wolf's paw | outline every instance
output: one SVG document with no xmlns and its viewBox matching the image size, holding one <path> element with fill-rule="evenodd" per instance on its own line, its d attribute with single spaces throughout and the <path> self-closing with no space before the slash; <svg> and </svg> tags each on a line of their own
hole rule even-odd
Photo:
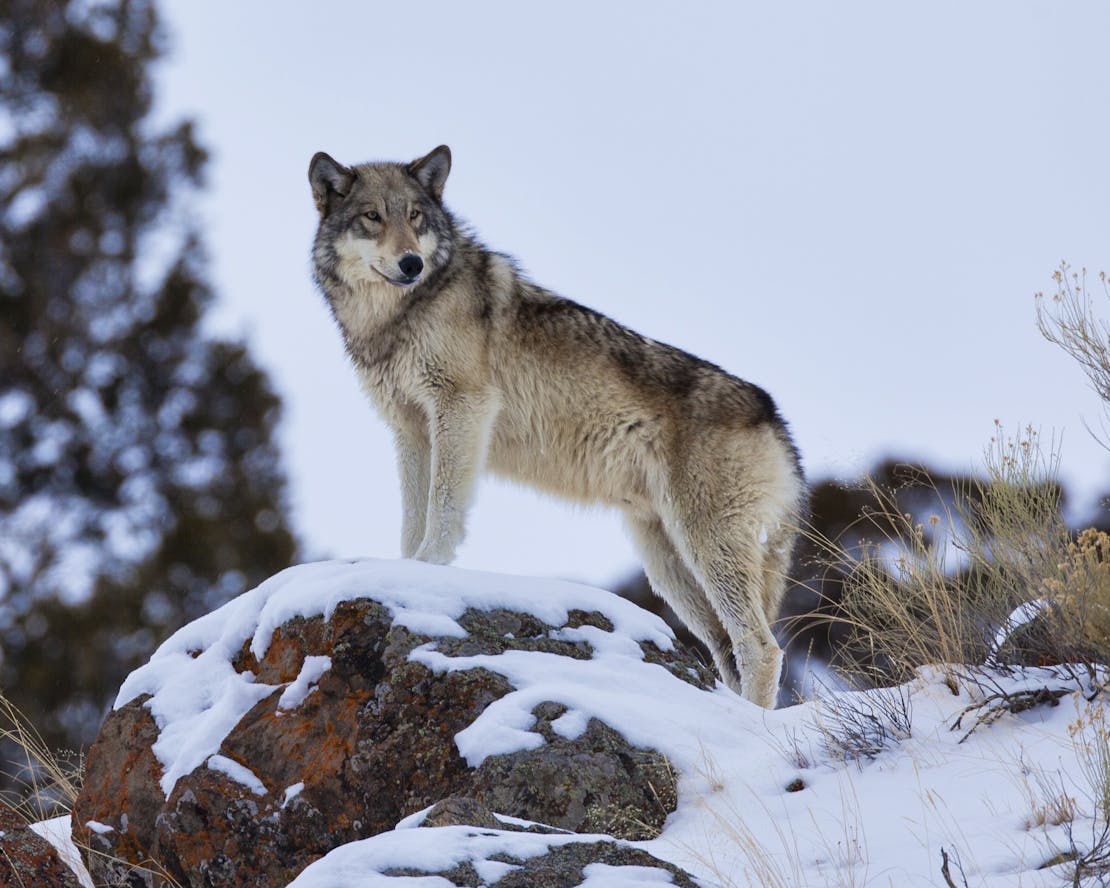
<svg viewBox="0 0 1110 888">
<path fill-rule="evenodd" d="M 432 545 L 422 544 L 411 557 L 417 560 L 428 563 L 442 565 L 450 564 L 454 560 L 455 554 L 454 547 L 436 546 Z"/>
</svg>

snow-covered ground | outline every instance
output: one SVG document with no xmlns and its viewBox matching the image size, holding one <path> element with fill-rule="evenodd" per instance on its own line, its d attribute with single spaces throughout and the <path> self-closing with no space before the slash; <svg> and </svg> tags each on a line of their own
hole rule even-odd
<svg viewBox="0 0 1110 888">
<path fill-rule="evenodd" d="M 900 689 L 864 693 L 826 692 L 819 700 L 776 711 L 762 711 L 722 687 L 706 692 L 643 660 L 640 639 L 668 649 L 672 636 L 663 622 L 609 592 L 569 583 L 481 573 L 404 561 L 327 561 L 293 568 L 176 633 L 123 685 L 117 706 L 145 692 L 162 734 L 154 749 L 165 768 L 164 789 L 197 766 L 227 767 L 218 754 L 220 742 L 255 701 L 275 690 L 235 673 L 229 662 L 247 639 L 260 657 L 275 626 L 294 616 L 327 615 L 342 600 L 363 596 L 379 600 L 408 628 L 441 636 L 465 634 L 457 620 L 467 608 L 505 608 L 529 613 L 558 626 L 572 608 L 603 612 L 614 626 L 612 633 L 592 626 L 558 630 L 562 638 L 587 641 L 596 653 L 587 661 L 528 651 L 452 658 L 425 644 L 410 655 L 435 671 L 481 667 L 504 675 L 515 688 L 455 737 L 460 753 L 474 766 L 488 756 L 541 745 L 531 710 L 545 699 L 562 703 L 568 711 L 552 725 L 564 736 L 576 737 L 595 716 L 635 743 L 666 753 L 677 771 L 679 804 L 657 839 L 635 845 L 690 872 L 706 886 L 943 885 L 942 851 L 955 885 L 1040 886 L 1064 885 L 1068 864 L 1040 868 L 1074 845 L 1083 853 L 1098 833 L 1092 765 L 1106 740 L 1105 699 L 1088 702 L 1072 683 L 1044 670 L 993 678 L 983 690 L 964 684 L 955 694 L 936 670 L 925 670 Z M 443 879 L 400 880 L 380 874 L 384 869 L 414 867 L 435 871 L 468 859 L 491 885 L 507 870 L 497 851 L 527 859 L 575 837 L 442 827 L 432 836 L 415 815 L 388 833 L 340 848 L 309 867 L 292 883 L 298 888 L 356 888 L 400 884 L 447 886 Z M 959 715 L 994 690 L 1011 694 L 1047 686 L 1067 691 L 1060 699 L 974 727 L 981 710 Z M 586 874 L 589 888 L 659 883 L 668 874 L 599 865 Z M 302 699 L 329 664 L 314 657 L 308 671 L 286 690 L 292 700 Z M 874 748 L 854 759 L 860 728 Z"/>
</svg>

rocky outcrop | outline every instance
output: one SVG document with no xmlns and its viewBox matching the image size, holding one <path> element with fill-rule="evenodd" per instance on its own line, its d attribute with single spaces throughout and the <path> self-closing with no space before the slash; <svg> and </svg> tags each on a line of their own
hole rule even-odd
<svg viewBox="0 0 1110 888">
<path fill-rule="evenodd" d="M 655 680 L 711 689 L 712 673 L 673 647 L 656 623 L 630 622 L 629 612 L 607 600 L 599 610 L 523 601 L 520 609 L 501 606 L 508 593 L 484 596 L 464 582 L 464 594 L 426 595 L 425 574 L 442 585 L 455 571 L 411 565 L 399 574 L 413 589 L 408 599 L 394 588 L 374 594 L 382 570 L 367 585 L 328 599 L 314 615 L 311 599 L 291 617 L 278 606 L 290 588 L 253 590 L 257 597 L 176 636 L 128 683 L 145 691 L 118 703 L 87 756 L 84 787 L 73 814 L 77 842 L 95 850 L 88 863 L 97 883 L 159 886 L 161 869 L 185 886 L 284 886 L 311 862 L 344 844 L 391 831 L 405 817 L 441 802 L 433 822 L 490 826 L 493 812 L 570 831 L 628 840 L 652 838 L 676 803 L 675 777 L 662 753 L 631 742 L 591 708 L 556 698 L 560 672 L 584 687 L 609 682 L 625 663 Z M 583 845 L 551 850 L 512 869 L 516 885 L 577 885 L 539 874 L 645 855 L 595 836 L 596 856 Z M 642 690 L 642 707 L 652 707 L 650 692 Z M 543 692 L 547 674 L 554 680 L 550 695 Z"/>
<path fill-rule="evenodd" d="M 81 888 L 78 878 L 59 858 L 57 851 L 51 844 L 32 830 L 22 815 L 0 802 L 0 888 Z"/>
</svg>

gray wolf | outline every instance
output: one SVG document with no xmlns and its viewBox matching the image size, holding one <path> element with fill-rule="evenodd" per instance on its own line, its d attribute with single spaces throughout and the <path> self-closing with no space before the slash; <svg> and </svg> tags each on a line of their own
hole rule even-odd
<svg viewBox="0 0 1110 888">
<path fill-rule="evenodd" d="M 320 221 L 312 252 L 315 278 L 342 333 L 344 344 L 368 395 L 395 435 L 403 503 L 402 556 L 449 564 L 465 533 L 465 517 L 483 469 L 578 502 L 603 504 L 622 509 L 652 585 L 710 650 L 724 683 L 752 702 L 774 707 L 783 656 L 770 628 L 781 604 L 804 486 L 798 454 L 770 395 L 703 360 L 636 333 L 591 309 L 554 294 L 525 278 L 509 257 L 487 249 L 455 220 L 441 199 L 452 160 L 448 147 L 441 146 L 411 163 L 378 162 L 346 167 L 322 152 L 313 156 L 308 174 Z"/>
</svg>

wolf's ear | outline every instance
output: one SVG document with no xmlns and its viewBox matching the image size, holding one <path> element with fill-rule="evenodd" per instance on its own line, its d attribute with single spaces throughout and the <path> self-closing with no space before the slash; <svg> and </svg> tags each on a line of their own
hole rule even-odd
<svg viewBox="0 0 1110 888">
<path fill-rule="evenodd" d="M 446 145 L 440 145 L 429 153 L 409 164 L 407 170 L 413 176 L 438 199 L 441 199 L 445 183 L 451 167 L 451 151 Z"/>
<path fill-rule="evenodd" d="M 309 178 L 315 204 L 321 216 L 326 216 L 334 196 L 342 198 L 347 194 L 354 179 L 354 173 L 341 165 L 324 152 L 317 152 L 310 161 Z"/>
</svg>

